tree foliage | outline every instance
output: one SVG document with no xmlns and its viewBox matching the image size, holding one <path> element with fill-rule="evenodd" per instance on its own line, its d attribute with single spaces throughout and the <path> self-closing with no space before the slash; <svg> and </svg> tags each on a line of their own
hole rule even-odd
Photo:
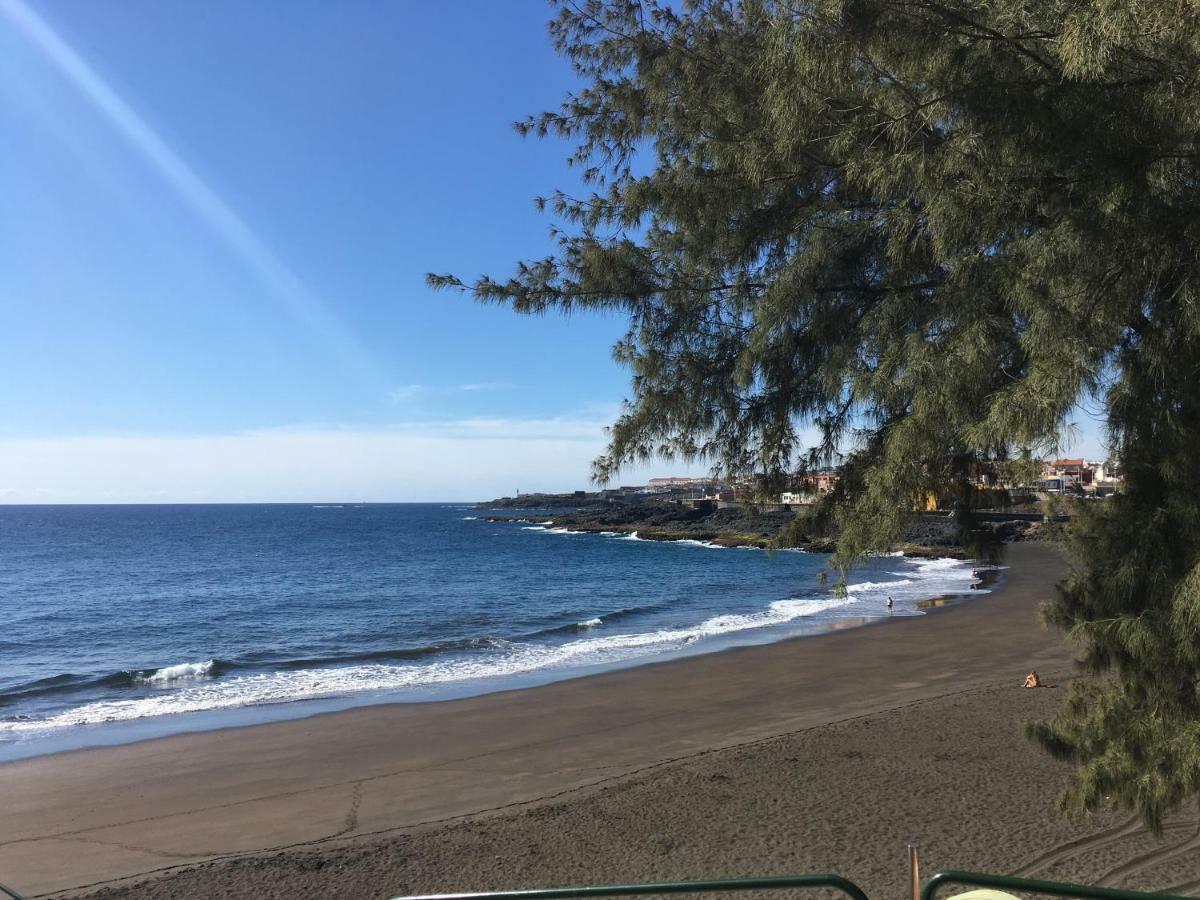
<svg viewBox="0 0 1200 900">
<path fill-rule="evenodd" d="M 554 44 L 572 63 L 583 84 L 556 109 L 518 124 L 521 132 L 570 139 L 590 192 L 581 198 L 558 193 L 542 201 L 562 224 L 553 256 L 523 264 L 505 280 L 430 276 L 434 286 L 463 288 L 522 313 L 603 309 L 624 312 L 631 326 L 614 353 L 632 372 L 632 392 L 595 474 L 604 481 L 625 464 L 661 454 L 706 460 L 728 472 L 784 473 L 848 450 L 842 483 L 829 501 L 843 561 L 897 539 L 916 497 L 954 487 L 979 460 L 1008 460 L 1054 440 L 1081 394 L 1102 397 L 1127 480 L 1125 492 L 1074 528 L 1077 565 L 1048 616 L 1082 640 L 1087 671 L 1057 719 L 1030 729 L 1049 750 L 1078 764 L 1065 802 L 1086 809 L 1109 801 L 1139 811 L 1150 825 L 1200 786 L 1200 287 L 1196 141 L 1200 128 L 1200 11 L 1191 0 L 743 0 L 693 0 L 682 5 L 644 0 L 567 0 L 549 27 Z"/>
</svg>

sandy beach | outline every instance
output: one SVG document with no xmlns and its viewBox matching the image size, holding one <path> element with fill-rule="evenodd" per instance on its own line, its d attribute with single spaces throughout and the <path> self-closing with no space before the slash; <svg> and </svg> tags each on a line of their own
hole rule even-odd
<svg viewBox="0 0 1200 900">
<path fill-rule="evenodd" d="M 921 844 L 927 871 L 955 867 L 1190 893 L 1200 891 L 1200 821 L 1192 810 L 1174 816 L 1159 840 L 1122 815 L 1068 821 L 1053 803 L 1066 771 L 1023 740 L 1020 722 L 1053 712 L 1063 690 L 1022 690 L 1019 682 L 1033 668 L 1060 686 L 1070 674 L 1070 649 L 1037 623 L 1036 611 L 1066 567 L 1052 546 L 1012 545 L 1005 584 L 994 593 L 924 616 L 462 700 L 367 707 L 291 721 L 65 753 L 0 765 L 0 880 L 31 896 L 176 897 L 384 897 L 406 893 L 833 870 L 855 881 L 875 898 L 902 895 L 906 842 Z"/>
</svg>

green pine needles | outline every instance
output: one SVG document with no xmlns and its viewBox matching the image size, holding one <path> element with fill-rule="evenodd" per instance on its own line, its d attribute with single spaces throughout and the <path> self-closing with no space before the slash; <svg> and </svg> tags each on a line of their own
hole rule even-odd
<svg viewBox="0 0 1200 900">
<path fill-rule="evenodd" d="M 1056 720 L 1029 728 L 1041 745 L 1077 766 L 1064 803 L 1083 810 L 1111 803 L 1138 811 L 1150 826 L 1200 787 L 1200 207 L 1196 138 L 1200 131 L 1200 9 L 1193 0 L 805 0 L 791 2 L 577 0 L 561 4 L 550 35 L 584 82 L 558 109 L 518 124 L 520 132 L 568 138 L 592 192 L 541 201 L 563 223 L 553 257 L 522 264 L 507 281 L 430 276 L 433 286 L 459 288 L 524 313 L 618 310 L 631 322 L 614 354 L 632 372 L 632 393 L 594 474 L 605 481 L 625 464 L 662 455 L 707 461 L 726 472 L 779 476 L 847 454 L 844 477 L 821 514 L 837 526 L 841 561 L 897 541 L 918 497 L 967 495 L 966 476 L 981 466 L 1019 465 L 1023 453 L 1052 444 L 1077 400 L 1089 394 L 1104 401 L 1113 447 L 1125 470 L 1125 492 L 1081 516 L 1072 531 L 1076 566 L 1048 617 L 1080 640 L 1086 670 Z"/>
</svg>

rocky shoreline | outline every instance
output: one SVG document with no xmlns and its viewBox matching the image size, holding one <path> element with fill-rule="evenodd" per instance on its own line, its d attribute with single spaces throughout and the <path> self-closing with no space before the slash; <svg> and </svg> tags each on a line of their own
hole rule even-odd
<svg viewBox="0 0 1200 900">
<path fill-rule="evenodd" d="M 797 513 L 786 510 L 759 510 L 752 506 L 718 509 L 693 508 L 677 503 L 651 500 L 592 505 L 560 511 L 549 505 L 535 507 L 546 512 L 532 516 L 526 513 L 508 512 L 479 516 L 483 520 L 497 522 L 523 522 L 580 532 L 626 534 L 636 533 L 638 538 L 657 541 L 702 541 L 725 547 L 779 548 L 778 537 L 784 527 L 793 521 Z M 961 544 L 953 522 L 946 516 L 925 516 L 915 519 L 906 532 L 904 541 L 892 549 L 906 556 L 924 558 L 936 557 L 969 558 L 971 554 Z M 835 537 L 811 535 L 789 546 L 809 552 L 828 553 L 835 549 Z M 498 501 L 479 505 L 485 508 L 501 508 Z"/>
</svg>

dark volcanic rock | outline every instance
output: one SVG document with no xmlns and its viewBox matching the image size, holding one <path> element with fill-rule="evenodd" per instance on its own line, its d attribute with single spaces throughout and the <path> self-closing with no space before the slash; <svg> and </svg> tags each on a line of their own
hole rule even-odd
<svg viewBox="0 0 1200 900">
<path fill-rule="evenodd" d="M 784 527 L 793 522 L 797 513 L 776 508 L 760 509 L 751 504 L 716 509 L 712 504 L 698 508 L 671 501 L 638 497 L 564 494 L 560 495 L 526 495 L 478 504 L 479 508 L 545 510 L 555 526 L 582 531 L 637 532 L 640 537 L 652 540 L 705 540 L 729 546 L 742 545 L 768 547 L 774 544 Z M 989 556 L 1001 542 L 1053 540 L 1057 533 L 1047 525 L 1020 519 L 978 522 L 965 546 L 956 519 L 944 513 L 925 513 L 914 516 L 896 549 L 912 556 Z M 812 552 L 832 552 L 836 547 L 837 531 L 827 533 L 791 534 L 789 542 Z M 508 520 L 525 517 L 501 514 L 484 518 Z"/>
<path fill-rule="evenodd" d="M 643 501 L 635 503 L 613 504 L 607 507 L 580 511 L 555 517 L 555 524 L 561 527 L 591 530 L 619 530 L 630 529 L 648 532 L 652 538 L 655 529 L 705 539 L 724 534 L 752 535 L 765 539 L 773 539 L 782 527 L 795 516 L 790 512 L 758 512 L 751 507 L 709 510 L 692 508 L 680 504 L 662 501 Z"/>
<path fill-rule="evenodd" d="M 607 506 L 608 501 L 602 494 L 593 492 L 589 493 L 582 492 L 565 494 L 523 494 L 517 497 L 505 497 L 475 504 L 476 509 L 576 509 Z"/>
<path fill-rule="evenodd" d="M 954 521 L 948 516 L 920 516 L 909 523 L 905 530 L 904 538 L 906 542 L 923 546 L 936 547 L 956 547 L 961 545 L 958 529 Z"/>
</svg>

